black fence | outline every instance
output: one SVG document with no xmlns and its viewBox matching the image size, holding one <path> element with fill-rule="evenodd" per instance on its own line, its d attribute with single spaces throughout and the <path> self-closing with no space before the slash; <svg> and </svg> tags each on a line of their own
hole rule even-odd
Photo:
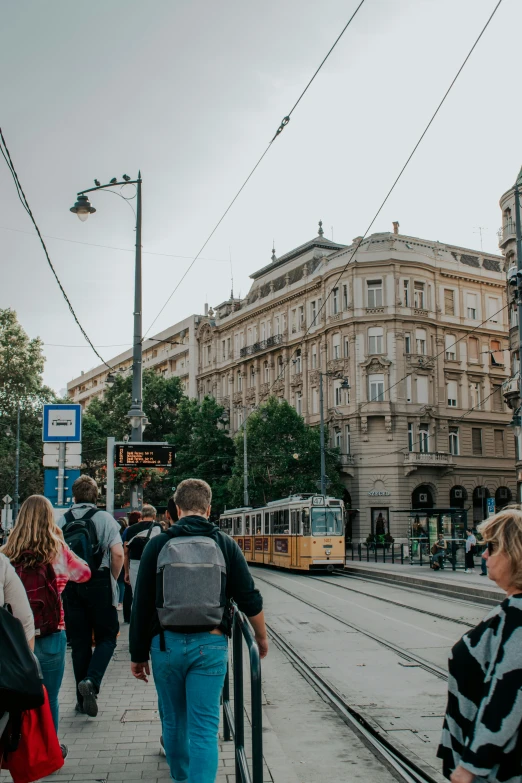
<svg viewBox="0 0 522 783">
<path fill-rule="evenodd" d="M 408 546 L 404 544 L 364 544 L 361 543 L 357 544 L 346 544 L 346 553 L 347 559 L 370 562 L 397 563 L 403 564 L 408 555 Z"/>
<path fill-rule="evenodd" d="M 263 779 L 262 703 L 261 674 L 261 664 L 258 647 L 250 626 L 245 616 L 234 606 L 232 646 L 233 708 L 230 696 L 230 661 L 228 667 L 223 689 L 223 717 L 225 742 L 233 739 L 235 747 L 235 783 L 262 783 Z M 250 679 L 252 750 L 251 771 L 248 764 L 245 745 L 245 717 L 243 659 L 243 642 L 246 643 L 250 666 Z"/>
<path fill-rule="evenodd" d="M 381 563 L 402 564 L 407 563 L 411 565 L 431 565 L 433 558 L 428 538 L 411 538 L 409 544 L 381 543 L 346 544 L 346 560 Z M 445 539 L 446 547 L 442 552 L 442 566 L 450 567 L 454 571 L 465 568 L 465 539 L 454 538 L 452 539 Z"/>
</svg>

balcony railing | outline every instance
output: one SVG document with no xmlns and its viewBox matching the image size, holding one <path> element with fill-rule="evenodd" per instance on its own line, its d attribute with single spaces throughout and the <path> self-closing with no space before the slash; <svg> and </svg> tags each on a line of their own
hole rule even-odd
<svg viewBox="0 0 522 783">
<path fill-rule="evenodd" d="M 428 465 L 436 467 L 439 466 L 443 467 L 453 464 L 453 455 L 442 452 L 409 452 L 404 455 L 404 462 L 405 466 L 415 466 Z"/>
<path fill-rule="evenodd" d="M 501 245 L 508 240 L 516 238 L 516 226 L 514 221 L 509 221 L 500 228 L 497 233 L 498 237 L 499 245 Z"/>
<path fill-rule="evenodd" d="M 355 464 L 355 456 L 351 454 L 341 454 L 339 458 L 339 459 L 341 466 L 354 466 Z"/>
<path fill-rule="evenodd" d="M 240 357 L 244 357 L 249 356 L 264 350 L 271 347 L 282 344 L 283 340 L 283 335 L 279 334 L 270 337 L 265 340 L 257 342 L 252 345 L 244 347 L 240 349 Z"/>
<path fill-rule="evenodd" d="M 513 377 L 503 382 L 502 387 L 502 392 L 503 396 L 508 397 L 515 396 L 519 396 L 520 392 L 520 377 L 518 374 Z"/>
</svg>

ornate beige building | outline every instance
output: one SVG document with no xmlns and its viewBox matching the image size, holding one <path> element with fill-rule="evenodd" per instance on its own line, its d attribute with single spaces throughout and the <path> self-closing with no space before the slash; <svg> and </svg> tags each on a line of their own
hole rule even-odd
<svg viewBox="0 0 522 783">
<path fill-rule="evenodd" d="M 274 395 L 287 399 L 310 425 L 319 425 L 319 373 L 324 372 L 325 412 L 330 442 L 339 447 L 347 500 L 357 512 L 352 515 L 353 541 L 364 540 L 380 519 L 396 538 L 405 536 L 404 517 L 393 513 L 396 509 L 467 506 L 476 521 L 485 516 L 488 497 L 495 498 L 497 507 L 507 504 L 515 490 L 513 435 L 505 428 L 511 418 L 500 389 L 510 372 L 504 258 L 400 234 L 396 223 L 393 233 L 373 234 L 356 249 L 359 238 L 347 247 L 324 238 L 321 223 L 318 236 L 279 258 L 273 253 L 271 262 L 251 276 L 253 283 L 246 299 L 223 302 L 199 328 L 198 395 L 212 395 L 230 409 L 232 432 L 241 426 L 245 410 Z M 342 389 L 343 377 L 348 379 L 350 390 Z"/>
</svg>

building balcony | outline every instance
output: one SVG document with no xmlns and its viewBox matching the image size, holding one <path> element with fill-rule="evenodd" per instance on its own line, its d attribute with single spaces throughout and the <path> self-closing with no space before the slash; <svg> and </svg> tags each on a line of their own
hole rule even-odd
<svg viewBox="0 0 522 783">
<path fill-rule="evenodd" d="M 244 347 L 240 349 L 240 356 L 241 358 L 253 355 L 272 347 L 283 343 L 283 335 L 279 334 L 270 337 L 265 340 L 257 342 L 252 345 Z"/>
<path fill-rule="evenodd" d="M 509 408 L 513 409 L 513 410 L 519 407 L 520 393 L 520 375 L 516 374 L 515 376 L 505 381 L 502 385 L 502 391 L 505 401 Z"/>
<path fill-rule="evenodd" d="M 355 456 L 351 454 L 341 454 L 339 458 L 339 462 L 340 468 L 343 473 L 348 475 L 352 477 L 355 475 Z"/>
<path fill-rule="evenodd" d="M 500 227 L 497 233 L 498 239 L 499 247 L 503 247 L 506 242 L 516 239 L 516 228 L 515 221 L 510 221 Z"/>
<path fill-rule="evenodd" d="M 404 455 L 404 466 L 405 476 L 420 468 L 430 467 L 435 468 L 452 469 L 454 465 L 453 455 L 443 452 L 429 452 L 425 453 L 417 452 L 409 452 Z"/>
</svg>

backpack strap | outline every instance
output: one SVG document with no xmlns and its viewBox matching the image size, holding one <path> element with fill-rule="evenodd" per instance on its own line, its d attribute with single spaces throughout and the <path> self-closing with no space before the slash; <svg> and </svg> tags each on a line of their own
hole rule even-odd
<svg viewBox="0 0 522 783">
<path fill-rule="evenodd" d="M 150 540 L 152 533 L 154 527 L 158 527 L 162 529 L 160 524 L 155 522 L 153 522 L 150 526 L 148 532 L 147 530 L 147 535 L 145 538 L 146 543 Z"/>
</svg>

